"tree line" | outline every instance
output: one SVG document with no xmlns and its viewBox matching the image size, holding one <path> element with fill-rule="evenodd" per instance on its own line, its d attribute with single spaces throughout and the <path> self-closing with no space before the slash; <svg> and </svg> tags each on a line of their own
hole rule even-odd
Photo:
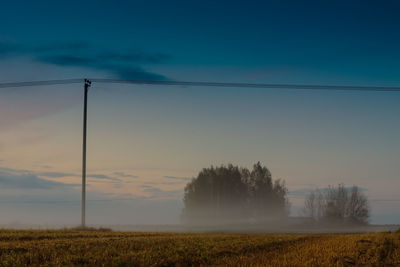
<svg viewBox="0 0 400 267">
<path fill-rule="evenodd" d="M 243 223 L 279 221 L 286 220 L 290 212 L 290 204 L 288 200 L 288 191 L 284 180 L 277 179 L 273 180 L 270 170 L 258 161 L 251 169 L 243 168 L 230 164 L 226 166 L 222 165 L 217 167 L 212 166 L 201 170 L 198 175 L 187 184 L 184 190 L 184 207 L 181 218 L 184 223 L 196 224 L 213 223 Z M 306 197 L 302 214 L 316 223 L 367 223 L 370 212 L 367 198 L 356 185 L 350 189 L 341 184 L 336 187 L 330 186 L 326 189 L 313 191 Z"/>
</svg>

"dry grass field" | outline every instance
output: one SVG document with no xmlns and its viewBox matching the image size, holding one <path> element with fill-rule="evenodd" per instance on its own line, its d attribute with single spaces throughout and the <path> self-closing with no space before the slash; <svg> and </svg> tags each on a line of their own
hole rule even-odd
<svg viewBox="0 0 400 267">
<path fill-rule="evenodd" d="M 284 266 L 400 266 L 400 233 L 349 234 L 186 234 L 164 233 L 113 232 L 66 230 L 0 230 L 0 266 L 131 266 Z"/>
</svg>

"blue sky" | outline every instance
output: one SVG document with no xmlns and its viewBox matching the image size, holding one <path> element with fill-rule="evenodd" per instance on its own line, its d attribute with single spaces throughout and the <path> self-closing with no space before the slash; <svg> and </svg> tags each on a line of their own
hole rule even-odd
<svg viewBox="0 0 400 267">
<path fill-rule="evenodd" d="M 132 79 L 319 84 L 400 86 L 400 65 L 399 2 L 393 1 L 232 1 L 2 1 L 0 16 L 0 82 L 88 77 Z M 94 84 L 90 92 L 88 169 L 92 179 L 88 198 L 134 198 L 142 204 L 128 208 L 143 210 L 149 205 L 148 218 L 114 212 L 112 223 L 152 223 L 167 205 L 173 212 L 161 217 L 165 223 L 178 222 L 181 194 L 185 182 L 202 168 L 210 165 L 232 163 L 248 167 L 259 160 L 270 168 L 274 177 L 286 179 L 289 189 L 298 192 L 341 182 L 364 187 L 371 199 L 397 198 L 399 143 L 400 130 L 398 120 L 400 94 L 385 92 L 336 92 L 211 88 L 153 87 Z M 81 87 L 73 85 L 50 88 L 7 89 L 0 92 L 0 148 L 2 195 L 7 198 L 56 200 L 58 195 L 50 192 L 56 187 L 72 202 L 79 194 L 81 111 Z M 31 221 L 39 223 L 62 223 L 43 210 L 43 203 L 33 204 L 27 211 L 23 208 L 28 204 L 4 204 L 0 210 L 10 213 L 9 221 Z M 373 223 L 400 223 L 400 212 L 393 202 L 375 202 L 373 206 Z M 94 208 L 88 214 L 88 222 L 111 223 Z M 70 224 L 79 221 L 79 205 L 75 205 L 76 221 L 71 214 Z M 294 212 L 302 205 L 301 200 L 293 199 Z M 27 179 L 33 183 L 11 182 L 14 175 L 18 179 Z M 123 204 L 109 201 L 112 208 Z"/>
<path fill-rule="evenodd" d="M 399 4 L 395 1 L 385 1 L 381 3 L 374 1 L 338 1 L 332 2 L 310 1 L 306 3 L 295 1 L 254 1 L 250 4 L 242 1 L 204 1 L 195 3 L 184 1 L 118 1 L 118 4 L 108 1 L 76 1 L 60 2 L 44 1 L 26 2 L 3 1 L 1 23 L 2 39 L 12 47 L 21 46 L 40 61 L 56 64 L 73 64 L 86 66 L 88 62 L 68 62 L 49 57 L 72 55 L 91 57 L 101 54 L 136 55 L 144 54 L 154 58 L 156 62 L 177 66 L 216 67 L 267 69 L 274 71 L 292 71 L 317 76 L 324 74 L 341 82 L 398 82 L 399 56 L 398 46 L 399 36 L 397 29 L 399 24 L 398 12 Z M 131 65 L 137 66 L 155 63 L 143 59 L 131 59 Z"/>
</svg>

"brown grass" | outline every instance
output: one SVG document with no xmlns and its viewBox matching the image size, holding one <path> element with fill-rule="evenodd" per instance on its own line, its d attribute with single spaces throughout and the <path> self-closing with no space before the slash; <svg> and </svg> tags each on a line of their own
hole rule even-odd
<svg viewBox="0 0 400 267">
<path fill-rule="evenodd" d="M 141 233 L 98 231 L 66 230 L 55 231 L 11 230 L 0 230 L 0 266 L 149 266 L 207 266 L 211 265 L 224 266 L 400 266 L 400 234 L 392 233 L 362 234 L 329 234 L 324 235 L 290 234 L 185 234 L 163 233 Z"/>
</svg>

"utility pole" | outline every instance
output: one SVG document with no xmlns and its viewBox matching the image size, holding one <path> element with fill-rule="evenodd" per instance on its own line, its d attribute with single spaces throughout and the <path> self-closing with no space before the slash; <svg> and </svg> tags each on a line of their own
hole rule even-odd
<svg viewBox="0 0 400 267">
<path fill-rule="evenodd" d="M 84 81 L 84 99 L 83 120 L 83 136 L 82 157 L 82 206 L 81 213 L 81 227 L 85 229 L 86 223 L 85 225 L 86 204 L 86 150 L 87 128 L 87 100 L 89 88 L 91 85 L 91 81 L 90 81 L 86 79 Z"/>
</svg>

